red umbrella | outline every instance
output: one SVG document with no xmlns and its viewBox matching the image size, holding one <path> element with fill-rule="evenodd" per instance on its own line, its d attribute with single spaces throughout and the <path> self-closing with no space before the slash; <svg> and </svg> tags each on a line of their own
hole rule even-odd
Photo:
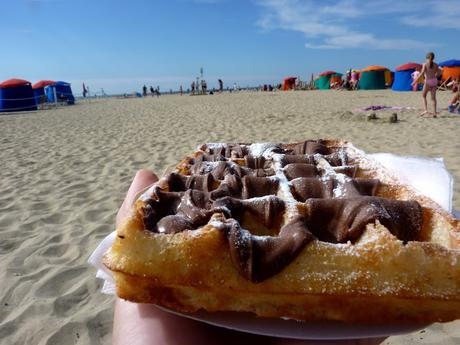
<svg viewBox="0 0 460 345">
<path fill-rule="evenodd" d="M 338 73 L 334 71 L 326 71 L 321 73 L 320 72 L 319 76 L 326 76 Z"/>
<path fill-rule="evenodd" d="M 414 69 L 420 70 L 422 67 L 422 65 L 417 63 L 411 62 L 410 62 L 396 68 L 396 71 L 403 71 L 407 70 Z"/>
<path fill-rule="evenodd" d="M 0 88 L 4 88 L 21 86 L 31 84 L 29 81 L 21 79 L 10 79 L 0 83 Z"/>
<path fill-rule="evenodd" d="M 38 82 L 37 81 L 34 85 L 33 83 L 33 89 L 42 88 L 49 85 L 54 85 L 55 83 L 55 81 L 47 80 L 43 80 Z"/>
<path fill-rule="evenodd" d="M 378 71 L 381 70 L 387 70 L 387 68 L 386 67 L 375 65 L 377 66 L 369 66 L 365 68 L 362 69 L 361 72 Z"/>
</svg>

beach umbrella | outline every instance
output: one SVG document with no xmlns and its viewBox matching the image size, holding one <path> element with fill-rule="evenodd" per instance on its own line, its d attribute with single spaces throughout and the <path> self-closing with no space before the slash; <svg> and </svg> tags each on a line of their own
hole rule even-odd
<svg viewBox="0 0 460 345">
<path fill-rule="evenodd" d="M 55 81 L 47 80 L 42 80 L 40 81 L 35 83 L 32 87 L 34 89 L 43 88 L 50 85 L 54 85 L 55 83 Z"/>
<path fill-rule="evenodd" d="M 398 66 L 395 70 L 396 72 L 400 71 L 413 70 L 420 70 L 422 69 L 422 65 L 417 63 L 411 62 Z"/>
<path fill-rule="evenodd" d="M 385 70 L 389 69 L 383 66 L 380 66 L 376 65 L 374 66 L 369 66 L 364 68 L 360 70 L 360 72 L 364 72 L 375 71 Z"/>
<path fill-rule="evenodd" d="M 4 88 L 21 86 L 26 85 L 30 85 L 32 84 L 28 81 L 23 79 L 19 79 L 13 78 L 14 79 L 9 79 L 0 83 L 0 88 Z"/>
<path fill-rule="evenodd" d="M 37 108 L 31 84 L 29 81 L 21 79 L 10 79 L 0 83 L 0 112 L 25 111 L 36 110 Z"/>
<path fill-rule="evenodd" d="M 442 67 L 442 80 L 444 81 L 451 77 L 452 81 L 460 78 L 460 60 L 450 59 L 452 60 L 447 60 L 440 63 L 439 64 L 440 67 Z"/>
<path fill-rule="evenodd" d="M 447 60 L 440 63 L 439 64 L 440 67 L 456 67 L 460 66 L 460 60 L 452 59 L 451 60 Z"/>
<path fill-rule="evenodd" d="M 327 71 L 325 71 L 319 74 L 320 78 L 322 76 L 327 76 L 332 75 L 337 73 L 337 72 L 329 70 Z"/>
</svg>

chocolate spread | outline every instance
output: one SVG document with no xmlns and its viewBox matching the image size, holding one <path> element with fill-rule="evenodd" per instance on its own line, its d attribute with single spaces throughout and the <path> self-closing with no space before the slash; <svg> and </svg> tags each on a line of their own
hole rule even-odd
<svg viewBox="0 0 460 345">
<path fill-rule="evenodd" d="M 402 201 L 378 197 L 379 180 L 373 179 L 355 178 L 358 166 L 348 165 L 346 154 L 330 148 L 322 141 L 308 140 L 295 146 L 272 145 L 253 147 L 249 145 L 216 144 L 202 147 L 201 155 L 189 160 L 188 174 L 171 173 L 164 178 L 166 188 L 155 187 L 143 210 L 145 229 L 157 233 L 171 234 L 200 228 L 207 224 L 215 213 L 222 214 L 225 220 L 215 226 L 226 235 L 233 264 L 244 277 L 254 282 L 266 280 L 283 270 L 312 239 L 334 243 L 342 243 L 358 240 L 368 224 L 379 221 L 395 236 L 405 242 L 417 239 L 422 227 L 422 209 L 416 201 Z M 288 209 L 297 209 L 296 204 L 304 204 L 305 213 L 292 215 Z M 281 184 L 287 184 L 288 188 L 282 188 Z M 324 165 L 317 165 L 322 160 Z"/>
</svg>

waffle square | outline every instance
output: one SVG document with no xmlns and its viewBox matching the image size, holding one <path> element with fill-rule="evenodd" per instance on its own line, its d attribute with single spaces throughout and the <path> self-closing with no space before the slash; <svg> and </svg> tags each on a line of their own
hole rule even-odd
<svg viewBox="0 0 460 345">
<path fill-rule="evenodd" d="M 351 144 L 341 140 L 307 140 L 292 144 L 204 144 L 140 196 L 133 206 L 132 214 L 117 230 L 117 237 L 111 249 L 104 257 L 104 264 L 114 272 L 119 297 L 136 302 L 157 304 L 183 312 L 193 312 L 198 310 L 251 312 L 262 317 L 285 317 L 303 320 L 337 320 L 349 322 L 383 322 L 392 321 L 415 322 L 449 321 L 460 317 L 460 223 L 431 200 L 419 194 Z"/>
</svg>

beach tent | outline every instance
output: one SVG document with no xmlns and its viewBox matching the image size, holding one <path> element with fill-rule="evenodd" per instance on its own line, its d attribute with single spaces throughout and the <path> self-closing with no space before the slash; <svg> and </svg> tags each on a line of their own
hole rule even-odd
<svg viewBox="0 0 460 345">
<path fill-rule="evenodd" d="M 394 76 L 394 81 L 392 87 L 392 91 L 412 91 L 413 89 L 412 84 L 413 80 L 412 79 L 412 73 L 417 70 L 420 71 L 422 67 L 422 65 L 415 63 L 407 63 L 397 67 Z"/>
<path fill-rule="evenodd" d="M 337 74 L 337 72 L 333 71 L 326 71 L 319 74 L 319 78 L 315 81 L 315 85 L 317 89 L 330 89 L 330 82 L 331 76 Z"/>
<path fill-rule="evenodd" d="M 386 67 L 380 66 L 370 66 L 360 70 L 361 74 L 359 82 L 359 89 L 370 90 L 385 89 L 388 79 L 388 73 L 386 78 L 386 74 L 388 70 Z"/>
<path fill-rule="evenodd" d="M 55 83 L 55 81 L 47 80 L 43 80 L 36 83 L 32 86 L 35 99 L 37 104 L 39 104 L 43 103 L 47 101 L 47 97 L 45 94 L 45 87 L 56 84 Z"/>
<path fill-rule="evenodd" d="M 46 94 L 49 102 L 55 102 L 55 95 L 56 93 L 57 101 L 60 102 L 65 102 L 70 105 L 75 103 L 75 99 L 72 93 L 71 87 L 70 83 L 65 82 L 61 81 L 56 81 L 53 85 L 49 85 L 46 89 Z"/>
<path fill-rule="evenodd" d="M 19 79 L 11 79 L 0 83 L 0 112 L 23 111 L 37 110 L 37 108 L 34 96 L 32 87 L 30 82 L 25 80 Z"/>
<path fill-rule="evenodd" d="M 444 81 L 448 79 L 449 77 L 453 80 L 460 78 L 460 60 L 451 59 L 453 60 L 448 60 L 440 63 L 439 66 L 442 67 L 442 80 Z"/>
<path fill-rule="evenodd" d="M 335 85 L 333 84 L 341 85 L 342 81 L 342 77 L 343 75 L 339 73 L 335 73 L 330 75 L 330 86 Z"/>
<path fill-rule="evenodd" d="M 283 81 L 283 90 L 289 90 L 294 89 L 296 80 L 298 78 L 294 77 L 285 77 Z"/>
</svg>

